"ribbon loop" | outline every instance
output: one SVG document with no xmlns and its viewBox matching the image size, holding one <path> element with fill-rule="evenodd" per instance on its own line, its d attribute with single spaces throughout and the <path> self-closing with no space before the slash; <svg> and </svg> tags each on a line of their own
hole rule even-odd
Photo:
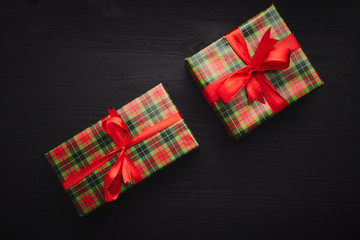
<svg viewBox="0 0 360 240">
<path fill-rule="evenodd" d="M 271 49 L 261 63 L 256 66 L 255 70 L 260 72 L 270 70 L 278 70 L 285 69 L 289 67 L 290 57 L 291 52 L 289 48 L 279 47 L 275 47 Z"/>
<path fill-rule="evenodd" d="M 117 146 L 122 147 L 126 147 L 130 140 L 129 131 L 127 126 L 125 122 L 120 118 L 115 109 L 111 109 L 113 110 L 109 110 L 109 115 L 106 117 L 102 119 L 102 121 L 101 125 L 103 129 L 113 140 L 116 144 Z"/>
</svg>

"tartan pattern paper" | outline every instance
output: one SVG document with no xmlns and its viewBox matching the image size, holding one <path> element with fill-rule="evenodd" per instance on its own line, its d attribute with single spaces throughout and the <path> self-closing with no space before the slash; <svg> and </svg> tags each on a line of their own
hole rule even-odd
<svg viewBox="0 0 360 240">
<path fill-rule="evenodd" d="M 143 180 L 155 172 L 161 169 L 177 159 L 198 147 L 198 143 L 184 121 L 182 120 L 147 139 L 126 149 L 126 153 L 134 164 L 141 175 Z M 92 160 L 99 156 L 104 156 L 116 148 L 114 141 L 101 129 L 101 120 L 97 123 L 84 130 L 67 141 L 45 154 L 50 164 L 61 183 L 67 180 L 77 172 L 92 163 Z M 131 138 L 135 137 L 141 134 L 146 127 L 155 125 L 169 115 L 176 113 L 178 110 L 171 100 L 168 94 L 161 84 L 117 110 L 118 114 L 127 124 Z M 93 211 L 105 203 L 104 196 L 104 181 L 105 177 L 117 159 L 117 155 L 71 188 L 66 190 L 80 216 L 83 216 Z M 134 184 L 122 184 L 121 193 L 122 193 Z"/>
<path fill-rule="evenodd" d="M 194 55 L 185 59 L 186 66 L 195 81 L 201 90 L 214 81 L 243 67 L 246 65 L 235 52 L 227 41 L 224 36 Z M 265 75 L 285 100 L 290 104 L 317 88 L 323 85 L 323 83 L 301 48 L 291 53 L 289 69 L 263 72 Z M 225 126 L 228 132 L 234 139 L 238 139 L 274 115 L 268 104 L 265 104 L 255 101 L 249 106 L 245 87 L 226 105 L 220 98 L 210 105 L 215 111 Z M 265 31 L 271 27 L 271 34 L 273 38 L 281 40 L 288 36 L 291 32 L 277 11 L 274 4 L 267 9 L 246 22 L 239 27 L 242 31 L 246 40 L 249 50 L 252 57 Z"/>
</svg>

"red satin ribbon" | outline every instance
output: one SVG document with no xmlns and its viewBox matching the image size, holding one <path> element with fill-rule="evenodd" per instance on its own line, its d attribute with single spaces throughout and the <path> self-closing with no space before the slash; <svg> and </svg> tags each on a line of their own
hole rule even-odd
<svg viewBox="0 0 360 240">
<path fill-rule="evenodd" d="M 108 173 L 105 177 L 104 189 L 105 201 L 107 202 L 116 200 L 119 194 L 123 183 L 132 183 L 132 179 L 136 183 L 140 182 L 142 179 L 138 171 L 133 163 L 129 158 L 125 151 L 128 148 L 152 136 L 179 121 L 183 119 L 179 112 L 170 116 L 153 126 L 145 129 L 142 134 L 134 138 L 130 139 L 129 131 L 127 125 L 119 116 L 115 109 L 113 109 L 109 111 L 109 115 L 101 120 L 101 125 L 103 129 L 112 139 L 115 143 L 117 147 L 116 149 L 104 156 L 101 156 L 97 158 L 89 165 L 63 183 L 63 186 L 65 190 L 70 188 L 90 174 L 115 156 L 119 152 L 118 158 Z"/>
<path fill-rule="evenodd" d="M 265 32 L 252 58 L 250 55 L 245 38 L 240 28 L 236 28 L 225 36 L 230 45 L 239 56 L 239 57 L 248 65 L 215 81 L 204 88 L 202 93 L 210 105 L 220 98 L 226 103 L 230 102 L 241 89 L 245 87 L 248 95 L 249 105 L 255 100 L 265 104 L 264 97 L 275 114 L 288 106 L 286 101 L 272 85 L 270 81 L 266 77 L 262 72 L 269 70 L 280 70 L 288 68 L 290 61 L 290 53 L 301 47 L 292 33 L 280 41 L 270 37 L 271 27 Z"/>
</svg>

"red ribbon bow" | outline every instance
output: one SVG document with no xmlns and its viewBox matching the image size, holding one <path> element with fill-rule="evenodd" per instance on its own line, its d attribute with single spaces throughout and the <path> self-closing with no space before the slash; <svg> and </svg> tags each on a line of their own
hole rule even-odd
<svg viewBox="0 0 360 240">
<path fill-rule="evenodd" d="M 203 93 L 208 102 L 211 103 L 220 98 L 226 103 L 230 102 L 239 91 L 245 86 L 250 104 L 255 100 L 265 104 L 264 96 L 274 113 L 278 113 L 289 105 L 286 101 L 272 85 L 263 72 L 269 70 L 280 70 L 288 68 L 290 61 L 290 53 L 300 47 L 292 33 L 281 41 L 270 37 L 271 27 L 266 31 L 263 36 L 252 58 L 250 56 L 246 41 L 239 27 L 225 36 L 227 40 L 234 50 L 247 65 L 240 69 L 217 80 L 204 88 Z"/>
<path fill-rule="evenodd" d="M 101 125 L 104 131 L 110 136 L 117 146 L 117 149 L 108 154 L 114 154 L 120 151 L 118 158 L 106 176 L 104 185 L 105 191 L 105 201 L 107 202 L 112 201 L 117 199 L 121 189 L 122 183 L 132 183 L 132 179 L 137 183 L 141 181 L 141 177 L 138 171 L 133 163 L 129 158 L 125 151 L 130 145 L 130 137 L 128 128 L 126 124 L 119 116 L 114 108 L 111 110 L 109 110 L 109 115 L 103 119 Z"/>
<path fill-rule="evenodd" d="M 105 177 L 104 189 L 105 201 L 107 202 L 116 200 L 120 193 L 121 187 L 123 183 L 132 183 L 132 179 L 136 183 L 140 182 L 142 179 L 140 174 L 133 163 L 129 158 L 125 151 L 128 148 L 150 137 L 182 120 L 182 115 L 178 112 L 172 113 L 155 124 L 144 129 L 142 131 L 139 135 L 130 139 L 129 131 L 127 125 L 120 117 L 114 108 L 108 112 L 110 114 L 101 120 L 101 127 L 112 139 L 116 145 L 116 149 L 112 151 L 104 156 L 100 156 L 93 160 L 92 163 L 74 174 L 62 184 L 65 190 L 69 189 L 75 185 L 115 156 L 119 151 L 120 153 L 117 160 Z"/>
</svg>

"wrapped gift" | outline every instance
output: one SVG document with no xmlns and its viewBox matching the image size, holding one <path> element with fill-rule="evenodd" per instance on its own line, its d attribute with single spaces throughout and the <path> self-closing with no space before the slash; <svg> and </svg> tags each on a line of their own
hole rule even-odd
<svg viewBox="0 0 360 240">
<path fill-rule="evenodd" d="M 195 81 L 202 91 L 204 97 L 215 111 L 225 126 L 228 132 L 234 139 L 238 139 L 303 96 L 323 85 L 321 80 L 297 41 L 274 6 L 274 4 L 267 9 L 192 56 L 185 59 L 186 66 Z"/>
<path fill-rule="evenodd" d="M 70 198 L 80 216 L 84 216 L 107 202 L 115 200 L 119 195 L 129 188 L 198 147 L 198 143 L 184 121 L 180 113 L 161 84 L 117 110 L 109 110 L 109 115 L 55 148 L 45 155 Z"/>
</svg>

